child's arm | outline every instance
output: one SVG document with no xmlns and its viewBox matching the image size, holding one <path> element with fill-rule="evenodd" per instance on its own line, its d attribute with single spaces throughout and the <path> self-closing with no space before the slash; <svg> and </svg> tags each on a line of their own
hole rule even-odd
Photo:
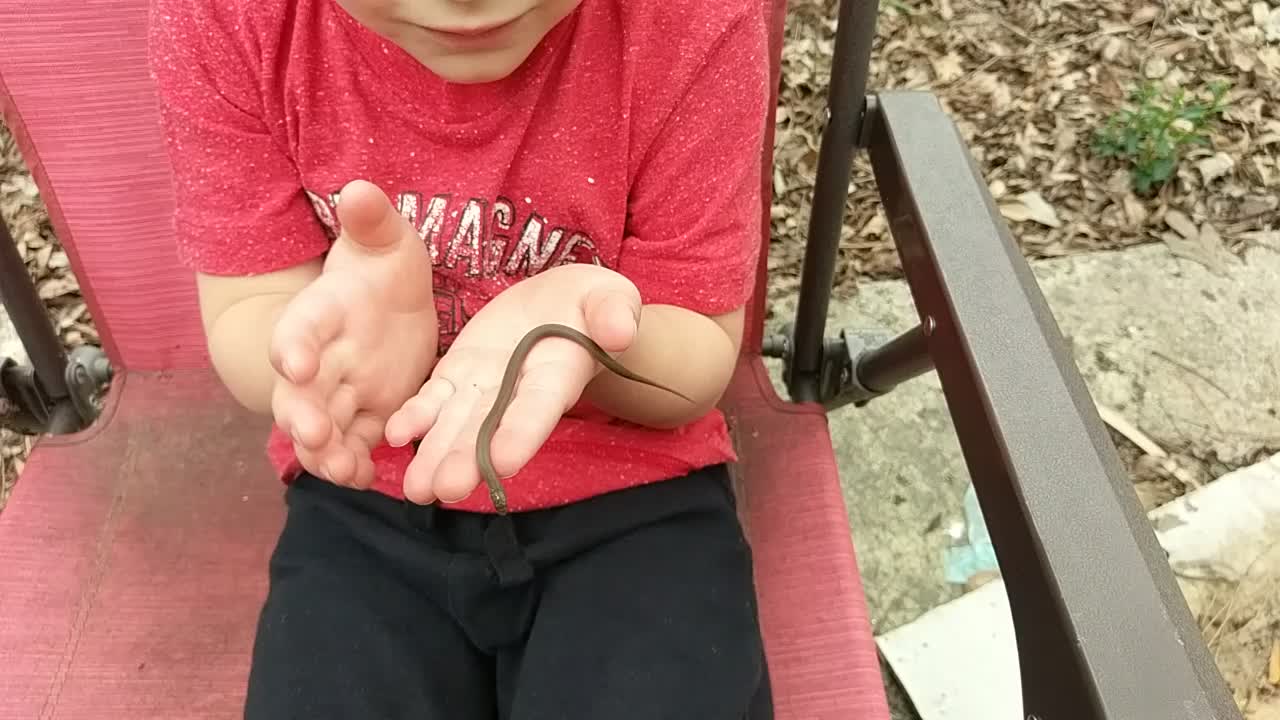
<svg viewBox="0 0 1280 720">
<path fill-rule="evenodd" d="M 195 274 L 198 299 L 208 348 L 215 371 L 237 401 L 254 412 L 269 413 L 275 376 L 268 359 L 268 343 L 277 320 L 288 301 L 318 276 L 328 242 L 298 184 L 296 170 L 265 123 L 263 101 L 255 84 L 259 60 L 248 47 L 249 18 L 241 16 L 245 3 L 222 4 L 212 0 L 153 0 L 149 20 L 148 55 L 159 103 L 160 118 L 174 179 L 174 224 L 176 249 L 183 266 Z"/>
<path fill-rule="evenodd" d="M 584 396 L 596 407 L 618 418 L 656 428 L 678 427 L 707 413 L 718 403 L 732 377 L 741 344 L 745 314 L 742 308 L 717 315 L 708 316 L 676 305 L 652 304 L 643 306 L 636 341 L 617 359 L 631 371 L 678 389 L 697 402 L 693 405 L 664 391 L 634 383 L 608 372 L 602 372 L 587 386 Z"/>
<path fill-rule="evenodd" d="M 339 484 L 365 486 L 374 478 L 370 450 L 381 441 L 386 417 L 418 388 L 435 360 L 437 339 L 428 248 L 380 190 L 365 182 L 344 186 L 338 213 L 342 231 L 334 243 L 316 214 L 279 124 L 270 120 L 269 97 L 257 84 L 262 72 L 283 50 L 254 36 L 255 28 L 283 27 L 283 3 L 226 3 L 219 0 L 153 0 L 148 51 L 160 102 L 160 115 L 174 178 L 176 250 L 183 265 L 195 274 L 207 344 L 215 370 L 233 396 L 249 410 L 270 414 L 279 428 L 292 436 L 297 457 L 308 471 Z"/>
<path fill-rule="evenodd" d="M 695 67 L 665 61 L 664 48 L 647 48 L 644 67 L 681 68 L 653 84 L 635 131 L 643 143 L 637 150 L 626 234 L 617 270 L 636 284 L 643 303 L 635 341 L 618 359 L 636 372 L 689 393 L 699 401 L 696 407 L 659 390 L 640 386 L 603 372 L 588 385 L 585 395 L 596 406 L 617 417 L 653 427 L 677 426 L 702 416 L 718 402 L 732 377 L 742 340 L 746 303 L 752 291 L 763 231 L 761 152 L 770 93 L 766 26 L 753 3 L 710 3 L 699 6 L 708 23 L 688 23 L 690 33 L 709 32 L 699 25 L 718 27 L 708 55 Z M 725 18 L 725 8 L 736 8 L 737 17 Z"/>
<path fill-rule="evenodd" d="M 197 289 L 203 322 L 212 363 L 221 380 L 238 402 L 256 413 L 270 413 L 272 393 L 279 375 L 269 362 L 268 350 L 276 323 L 289 301 L 320 275 L 322 262 L 317 258 L 293 267 L 257 276 L 222 276 L 197 273 Z"/>
</svg>

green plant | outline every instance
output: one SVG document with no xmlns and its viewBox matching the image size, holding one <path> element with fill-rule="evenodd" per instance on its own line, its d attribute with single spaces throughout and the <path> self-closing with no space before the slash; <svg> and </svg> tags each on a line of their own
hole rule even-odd
<svg viewBox="0 0 1280 720">
<path fill-rule="evenodd" d="M 1154 83 L 1145 83 L 1130 94 L 1132 106 L 1123 108 L 1108 117 L 1104 125 L 1095 132 L 1092 145 L 1093 150 L 1098 156 L 1127 159 L 1131 166 L 1133 187 L 1140 194 L 1146 195 L 1172 177 L 1183 150 L 1187 146 L 1208 144 L 1208 128 L 1210 123 L 1225 110 L 1225 95 L 1230 86 L 1224 82 L 1215 82 L 1209 86 L 1210 99 L 1206 101 L 1192 101 L 1183 88 L 1164 92 Z"/>
</svg>

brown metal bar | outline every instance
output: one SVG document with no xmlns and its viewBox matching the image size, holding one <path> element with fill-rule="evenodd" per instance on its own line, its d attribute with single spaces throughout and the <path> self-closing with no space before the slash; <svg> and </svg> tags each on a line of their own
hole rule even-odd
<svg viewBox="0 0 1280 720">
<path fill-rule="evenodd" d="M 921 320 L 937 324 L 928 341 L 960 443 L 997 551 L 1016 630 L 1026 717 L 1044 720 L 1227 719 L 1241 716 L 1206 646 L 1033 275 L 999 214 L 957 130 L 933 96 L 921 93 L 878 94 L 870 148 L 876 180 Z"/>
<path fill-rule="evenodd" d="M 928 336 L 932 329 L 932 323 L 922 323 L 884 344 L 868 351 L 858 358 L 854 370 L 859 385 L 874 393 L 886 394 L 902 383 L 933 370 L 933 360 L 929 353 Z"/>
<path fill-rule="evenodd" d="M 794 400 L 817 401 L 822 393 L 820 375 L 824 360 L 825 326 L 849 187 L 853 155 L 861 136 L 872 45 L 875 37 L 878 6 L 877 0 L 840 0 L 828 95 L 828 119 L 822 135 L 794 332 L 794 354 L 787 366 L 785 381 Z"/>
<path fill-rule="evenodd" d="M 67 354 L 46 313 L 44 305 L 27 270 L 7 225 L 0 219 L 0 298 L 30 359 L 38 381 L 48 400 L 55 403 L 70 396 L 66 381 Z"/>
</svg>

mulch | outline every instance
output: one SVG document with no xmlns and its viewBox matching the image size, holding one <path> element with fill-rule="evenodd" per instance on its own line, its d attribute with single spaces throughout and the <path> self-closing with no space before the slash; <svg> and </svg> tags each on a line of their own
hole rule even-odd
<svg viewBox="0 0 1280 720">
<path fill-rule="evenodd" d="M 917 90 L 935 93 L 956 122 L 1027 258 L 1047 258 L 1160 241 L 1213 267 L 1252 244 L 1280 246 L 1280 6 L 1237 0 L 1171 0 L 1142 4 L 1129 0 L 1012 2 L 996 0 L 884 0 L 869 82 L 871 90 Z M 829 60 L 833 51 L 836 0 L 798 0 L 790 8 L 778 128 L 771 262 L 775 297 L 796 291 L 826 99 Z M 1097 156 L 1091 149 L 1093 133 L 1128 100 L 1131 90 L 1148 80 L 1204 97 L 1215 80 L 1230 82 L 1226 113 L 1210 131 L 1210 144 L 1186 152 L 1174 178 L 1151 198 L 1134 193 L 1126 165 Z M 900 277 L 900 267 L 865 156 L 857 157 L 840 250 L 836 293 L 854 292 L 859 281 Z"/>
</svg>

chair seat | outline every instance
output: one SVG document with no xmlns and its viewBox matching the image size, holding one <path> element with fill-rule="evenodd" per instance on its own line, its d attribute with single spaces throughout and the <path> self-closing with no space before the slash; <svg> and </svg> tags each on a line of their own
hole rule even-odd
<svg viewBox="0 0 1280 720">
<path fill-rule="evenodd" d="M 101 422 L 81 435 L 44 439 L 35 447 L 0 519 L 0 658 L 0 718 L 17 720 L 78 718 L 229 718 L 237 716 L 258 608 L 265 595 L 266 562 L 283 517 L 282 484 L 273 481 L 263 451 L 267 420 L 247 417 L 210 372 L 118 375 Z"/>
<path fill-rule="evenodd" d="M 262 443 L 269 423 L 241 410 L 210 371 L 200 370 L 169 373 L 125 373 L 117 377 L 101 421 L 89 432 L 38 442 L 0 521 L 0 718 L 17 720 L 78 718 L 238 718 L 257 613 L 266 591 L 266 565 L 283 517 L 282 486 L 271 474 Z M 759 361 L 741 364 L 726 404 L 742 453 L 743 512 L 756 553 L 760 598 L 778 719 L 886 720 L 888 713 L 824 417 L 819 410 L 780 404 Z"/>
</svg>

